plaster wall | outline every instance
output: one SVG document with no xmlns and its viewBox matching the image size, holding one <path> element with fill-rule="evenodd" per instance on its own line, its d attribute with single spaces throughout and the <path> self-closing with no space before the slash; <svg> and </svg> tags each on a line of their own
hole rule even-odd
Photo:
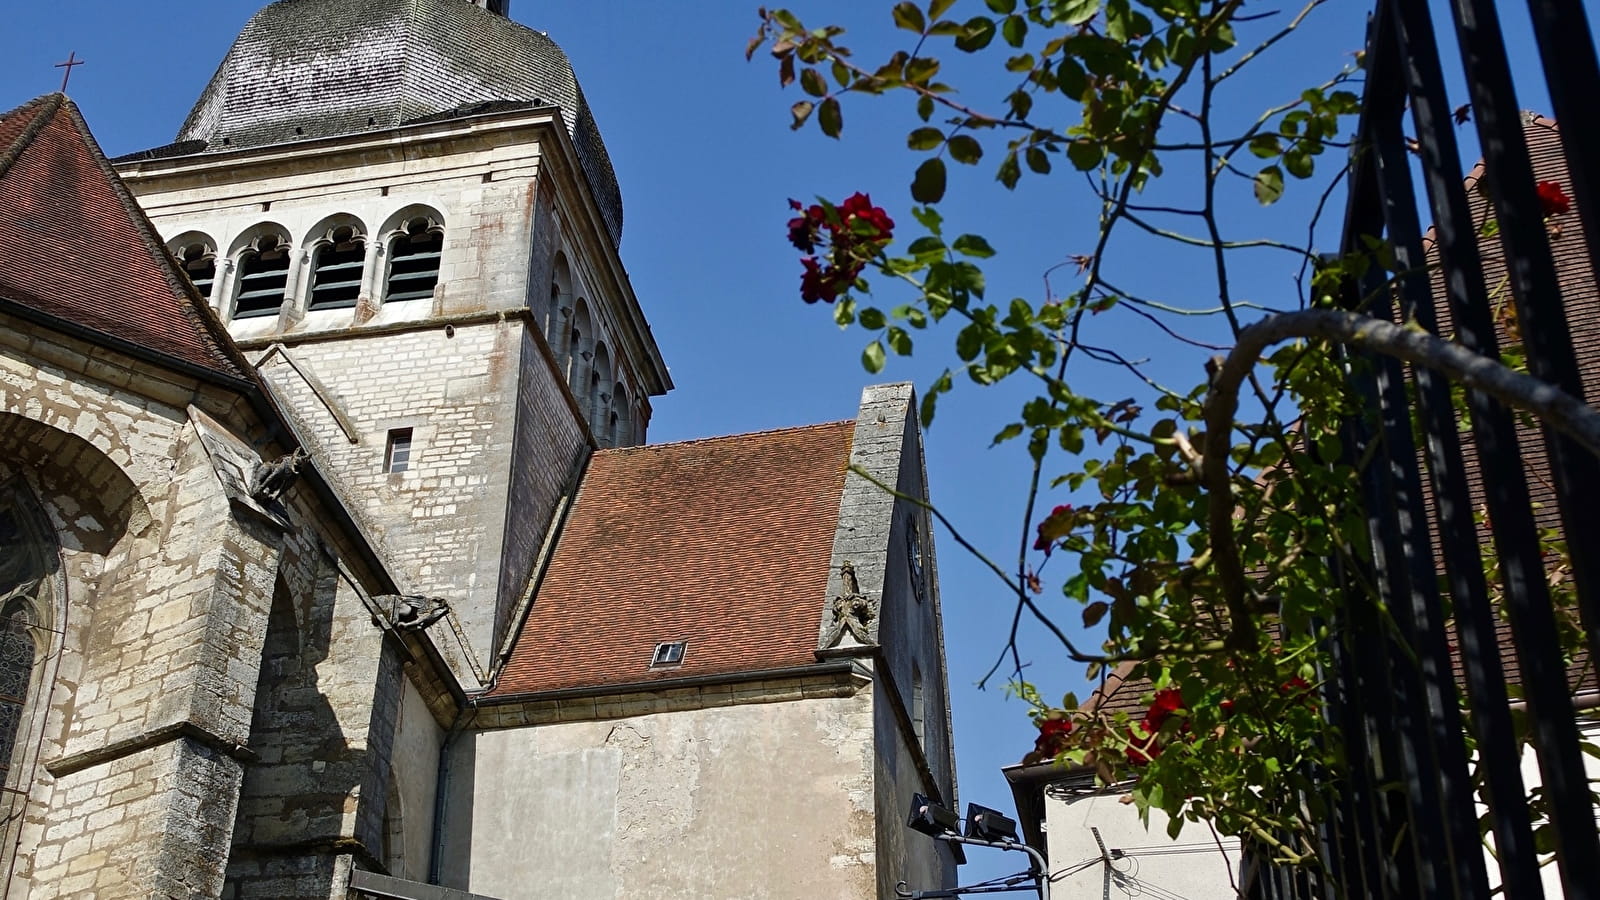
<svg viewBox="0 0 1600 900">
<path fill-rule="evenodd" d="M 637 897 L 707 900 L 745 898 L 875 898 L 874 773 L 871 692 L 862 689 L 850 695 L 749 703 L 634 716 L 465 733 L 454 747 L 445 884 L 505 900 L 559 897 L 580 900 Z"/>
<path fill-rule="evenodd" d="M 440 750 L 444 736 L 416 687 L 407 678 L 403 683 L 391 765 L 392 791 L 387 793 L 386 802 L 398 798 L 399 808 L 387 808 L 385 816 L 388 825 L 387 864 L 392 876 L 426 882 L 431 861 L 433 821 Z"/>
<path fill-rule="evenodd" d="M 1540 874 L 1546 898 L 1559 898 L 1567 896 L 1561 886 L 1559 868 L 1554 860 L 1554 854 L 1545 854 L 1540 857 L 1543 864 Z M 1524 748 L 1521 763 L 1521 774 L 1524 786 L 1529 791 L 1542 784 L 1536 753 L 1530 748 Z M 1498 891 L 1502 886 L 1497 862 L 1492 851 L 1493 837 L 1492 833 L 1486 836 L 1485 856 L 1491 889 Z M 1600 718 L 1590 717 L 1580 717 L 1579 727 L 1581 740 L 1600 746 Z M 1600 760 L 1589 754 L 1584 754 L 1584 767 L 1591 784 L 1600 783 Z M 1487 813 L 1487 807 L 1480 803 L 1477 810 L 1480 816 Z M 1596 817 L 1600 821 L 1600 807 L 1596 808 Z"/>
<path fill-rule="evenodd" d="M 1124 790 L 1102 789 L 1077 793 L 1054 786 L 1045 794 L 1045 827 L 1052 878 L 1051 891 L 1055 896 L 1100 896 L 1107 886 L 1108 868 L 1091 827 L 1097 830 L 1109 856 L 1110 896 L 1179 896 L 1196 900 L 1235 900 L 1241 861 L 1238 840 L 1227 837 L 1219 841 L 1204 826 L 1189 822 L 1177 838 L 1167 837 L 1168 817 L 1159 810 L 1151 810 L 1147 827 Z"/>
</svg>

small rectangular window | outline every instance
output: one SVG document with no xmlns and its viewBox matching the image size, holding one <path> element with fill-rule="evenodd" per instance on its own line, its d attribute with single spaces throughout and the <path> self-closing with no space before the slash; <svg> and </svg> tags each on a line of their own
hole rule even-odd
<svg viewBox="0 0 1600 900">
<path fill-rule="evenodd" d="M 412 436 L 413 432 L 411 428 L 389 430 L 384 463 L 384 471 L 390 473 L 399 473 L 408 471 L 412 448 Z"/>
<path fill-rule="evenodd" d="M 658 643 L 655 648 L 651 663 L 652 667 L 676 666 L 682 663 L 686 647 L 686 641 Z"/>
</svg>

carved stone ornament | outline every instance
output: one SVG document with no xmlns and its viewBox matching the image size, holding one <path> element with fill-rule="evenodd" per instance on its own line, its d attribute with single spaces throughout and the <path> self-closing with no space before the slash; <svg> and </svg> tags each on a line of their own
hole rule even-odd
<svg viewBox="0 0 1600 900">
<path fill-rule="evenodd" d="M 262 462 L 255 467 L 250 478 L 249 494 L 260 503 L 269 503 L 280 499 L 284 493 L 299 477 L 301 466 L 308 457 L 303 448 L 297 448 L 294 452 L 270 462 Z"/>
<path fill-rule="evenodd" d="M 839 646 L 847 633 L 860 644 L 869 645 L 874 642 L 873 633 L 874 625 L 880 605 L 861 591 L 853 563 L 846 561 L 839 567 L 843 593 L 832 598 L 828 608 L 829 620 L 821 643 L 825 649 Z"/>
<path fill-rule="evenodd" d="M 372 598 L 388 611 L 391 624 L 397 629 L 407 631 L 423 631 L 451 612 L 448 602 L 443 598 L 418 595 L 381 595 Z"/>
</svg>

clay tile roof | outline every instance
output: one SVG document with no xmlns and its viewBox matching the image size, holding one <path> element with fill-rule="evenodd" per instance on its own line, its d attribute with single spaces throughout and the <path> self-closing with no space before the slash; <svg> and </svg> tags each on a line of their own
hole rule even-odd
<svg viewBox="0 0 1600 900">
<path fill-rule="evenodd" d="M 703 440 L 596 452 L 553 556 L 494 695 L 627 685 L 692 676 L 769 670 L 814 664 L 840 502 L 854 428 L 852 421 Z M 681 667 L 650 668 L 657 642 L 687 641 Z"/>
<path fill-rule="evenodd" d="M 66 325 L 88 338 L 199 374 L 245 380 L 242 363 L 215 317 L 176 270 L 162 242 L 105 159 L 73 102 L 55 93 L 0 115 L 0 302 L 19 314 L 57 326 Z"/>
</svg>

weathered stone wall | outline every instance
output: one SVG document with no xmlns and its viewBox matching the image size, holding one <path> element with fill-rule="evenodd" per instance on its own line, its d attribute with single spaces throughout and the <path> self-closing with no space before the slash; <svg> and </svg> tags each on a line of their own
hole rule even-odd
<svg viewBox="0 0 1600 900">
<path fill-rule="evenodd" d="M 91 376 L 93 354 L 81 344 L 7 324 L 0 346 L 0 416 L 8 419 L 0 443 L 0 461 L 34 485 L 62 540 L 66 573 L 59 670 L 44 688 L 49 707 L 27 819 L 13 873 L 31 887 L 12 893 L 33 898 L 145 896 L 178 888 L 204 895 L 218 892 L 240 776 L 239 748 L 247 741 L 260 643 L 282 535 L 275 526 L 230 504 L 181 402 L 192 398 L 215 404 L 197 384 L 184 396 L 179 382 L 126 361 L 104 359 L 100 368 L 127 384 L 148 373 L 150 391 L 137 394 Z"/>
<path fill-rule="evenodd" d="M 384 794 L 402 680 L 395 642 L 386 642 L 356 590 L 314 542 L 305 542 L 286 552 L 285 568 L 310 574 L 306 591 L 291 593 L 287 578 L 279 583 L 263 650 L 250 743 L 258 758 L 246 766 L 228 871 L 228 896 L 241 898 L 318 898 L 328 896 L 338 855 L 354 848 L 371 857 L 380 853 Z"/>
<path fill-rule="evenodd" d="M 491 896 L 585 898 L 649 897 L 706 900 L 745 898 L 872 898 L 877 896 L 874 880 L 872 694 L 864 688 L 844 696 L 806 696 L 801 686 L 770 682 L 749 690 L 789 698 L 781 702 L 736 702 L 739 686 L 724 686 L 725 705 L 596 719 L 597 699 L 545 712 L 588 719 L 464 734 L 455 742 L 444 883 Z"/>
<path fill-rule="evenodd" d="M 863 394 L 851 450 L 851 465 L 867 472 L 872 480 L 853 472 L 847 475 L 831 562 L 829 597 L 843 593 L 839 570 L 846 561 L 854 564 L 861 590 L 880 603 L 874 634 L 881 653 L 875 664 L 876 818 L 880 865 L 877 871 L 879 896 L 894 897 L 894 884 L 903 879 L 918 890 L 954 886 L 955 860 L 944 845 L 906 833 L 903 823 L 914 793 L 923 793 L 953 807 L 956 803 L 953 752 L 949 727 L 948 696 L 933 548 L 927 513 L 912 502 L 899 500 L 872 482 L 892 485 L 901 495 L 926 498 L 927 490 L 914 397 L 910 384 L 871 386 Z M 920 551 L 920 569 L 913 565 L 913 545 Z"/>
<path fill-rule="evenodd" d="M 516 320 L 294 344 L 289 350 L 297 365 L 327 386 L 331 396 L 321 397 L 297 368 L 275 353 L 261 369 L 315 433 L 321 453 L 395 563 L 405 591 L 447 598 L 459 616 L 480 661 L 486 662 L 492 647 L 516 418 L 515 413 L 525 325 Z M 385 472 L 385 457 L 390 430 L 411 428 L 411 458 L 405 472 Z M 351 443 L 328 405 L 336 406 L 353 426 L 360 443 Z"/>
</svg>

